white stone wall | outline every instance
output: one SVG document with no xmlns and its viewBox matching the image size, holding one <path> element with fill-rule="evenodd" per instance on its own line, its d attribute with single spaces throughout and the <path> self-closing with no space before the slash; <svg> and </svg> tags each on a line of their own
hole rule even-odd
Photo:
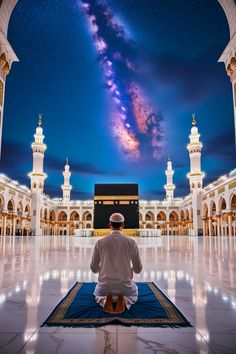
<svg viewBox="0 0 236 354">
<path fill-rule="evenodd" d="M 228 211 L 230 210 L 231 200 L 234 194 L 236 195 L 236 170 L 235 170 L 231 172 L 231 174 L 220 177 L 218 180 L 213 182 L 205 188 L 204 192 L 202 195 L 202 208 L 203 210 L 206 205 L 210 214 L 208 215 L 212 215 L 212 208 L 213 202 L 215 203 L 216 207 L 216 213 L 220 213 L 221 211 L 221 207 L 222 197 L 225 201 L 226 203 L 226 210 Z"/>
<path fill-rule="evenodd" d="M 3 202 L 2 211 L 7 209 L 8 202 L 11 200 L 13 203 L 14 208 L 13 212 L 16 213 L 18 204 L 21 203 L 24 211 L 27 205 L 31 206 L 31 192 L 28 188 L 28 187 L 20 185 L 17 181 L 12 180 L 6 176 L 2 175 L 0 175 L 0 195 L 3 199 Z"/>
<path fill-rule="evenodd" d="M 0 8 L 0 27 L 6 36 L 7 36 L 8 27 L 9 23 L 10 17 L 15 6 L 18 1 L 19 0 L 3 0 L 2 4 Z"/>
</svg>

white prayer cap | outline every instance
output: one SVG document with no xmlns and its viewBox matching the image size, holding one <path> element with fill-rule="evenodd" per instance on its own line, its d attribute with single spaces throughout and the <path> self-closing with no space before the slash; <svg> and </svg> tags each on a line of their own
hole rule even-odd
<svg viewBox="0 0 236 354">
<path fill-rule="evenodd" d="M 109 218 L 110 222 L 112 222 L 120 223 L 124 222 L 124 216 L 120 213 L 114 213 L 110 216 L 110 220 Z"/>
</svg>

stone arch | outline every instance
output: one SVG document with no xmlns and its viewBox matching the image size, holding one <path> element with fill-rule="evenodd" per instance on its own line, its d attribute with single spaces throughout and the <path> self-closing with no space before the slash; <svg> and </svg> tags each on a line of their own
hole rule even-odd
<svg viewBox="0 0 236 354">
<path fill-rule="evenodd" d="M 147 229 L 152 229 L 153 227 L 154 226 L 150 223 L 147 223 L 146 226 Z"/>
<path fill-rule="evenodd" d="M 215 215 L 216 213 L 216 204 L 214 200 L 213 199 L 210 203 L 210 215 Z"/>
<path fill-rule="evenodd" d="M 170 231 L 169 231 L 171 235 L 178 235 L 180 231 L 179 219 L 178 215 L 176 211 L 172 210 L 169 215 L 170 229 Z"/>
<path fill-rule="evenodd" d="M 184 210 L 181 210 L 180 213 L 180 220 L 183 221 L 185 220 Z"/>
<path fill-rule="evenodd" d="M 166 221 L 166 214 L 162 211 L 160 211 L 157 215 L 157 221 Z"/>
<path fill-rule="evenodd" d="M 231 210 L 236 210 L 236 194 L 233 193 L 230 197 L 230 206 Z"/>
<path fill-rule="evenodd" d="M 23 234 L 23 218 L 22 220 L 23 212 L 23 205 L 22 201 L 19 201 L 17 205 L 16 213 L 17 211 L 16 225 L 15 234 L 19 236 L 19 235 Z"/>
<path fill-rule="evenodd" d="M 22 213 L 23 211 L 23 205 L 21 201 L 19 201 L 17 207 L 17 213 L 18 211 Z"/>
<path fill-rule="evenodd" d="M 236 15 L 236 5 L 235 0 L 230 0 L 232 1 L 226 0 L 228 1 L 222 0 L 218 0 L 224 11 L 227 18 L 228 23 L 230 32 L 230 37 L 232 38 L 234 33 L 236 30 L 236 25 L 235 21 Z"/>
<path fill-rule="evenodd" d="M 222 210 L 226 209 L 226 201 L 224 197 L 221 197 L 218 204 L 218 208 L 219 212 L 222 212 Z"/>
<path fill-rule="evenodd" d="M 13 213 L 15 208 L 15 204 L 13 200 L 13 199 L 10 199 L 7 204 L 7 207 L 8 211 L 12 213 L 12 211 Z"/>
<path fill-rule="evenodd" d="M 189 212 L 187 208 L 185 211 L 185 219 L 188 220 L 189 220 Z"/>
<path fill-rule="evenodd" d="M 89 212 L 86 217 L 86 221 L 91 221 L 92 219 L 92 214 Z"/>
<path fill-rule="evenodd" d="M 26 215 L 27 213 L 27 216 L 30 212 L 30 207 L 28 203 L 25 207 L 24 211 Z"/>
<path fill-rule="evenodd" d="M 150 211 L 148 211 L 145 216 L 145 220 L 148 221 L 154 221 L 154 214 Z"/>
<path fill-rule="evenodd" d="M 18 1 L 19 0 L 8 1 L 10 0 L 3 0 L 1 1 L 0 2 L 0 6 L 2 15 L 4 12 L 4 21 L 2 17 L 1 20 L 1 25 L 5 35 L 6 35 L 7 38 L 8 26 L 10 19 L 11 15 Z"/>
<path fill-rule="evenodd" d="M 61 211 L 58 215 L 58 221 L 67 221 L 67 215 L 65 211 Z"/>
<path fill-rule="evenodd" d="M 74 211 L 71 212 L 70 216 L 70 220 L 73 221 L 79 221 L 80 219 L 79 213 L 78 212 L 74 210 Z"/>
<path fill-rule="evenodd" d="M 236 236 L 236 195 L 234 192 L 231 196 L 230 194 L 230 201 L 231 217 L 231 225 L 230 232 L 232 236 Z"/>
<path fill-rule="evenodd" d="M 83 214 L 82 217 L 83 221 L 91 221 L 92 219 L 92 215 L 90 211 L 86 210 Z"/>
<path fill-rule="evenodd" d="M 71 235 L 75 234 L 75 229 L 79 229 L 80 227 L 80 218 L 79 213 L 75 210 L 70 213 L 70 233 Z"/>
<path fill-rule="evenodd" d="M 47 208 L 45 208 L 44 213 L 44 219 L 47 220 L 48 218 L 48 212 Z"/>
<path fill-rule="evenodd" d="M 203 205 L 203 217 L 208 217 L 209 213 L 208 207 L 206 203 Z"/>
<path fill-rule="evenodd" d="M 51 210 L 49 214 L 49 217 L 50 221 L 55 221 L 56 219 L 56 214 L 54 210 Z"/>
<path fill-rule="evenodd" d="M 15 235 L 14 222 L 14 221 L 15 203 L 13 199 L 9 199 L 7 203 L 7 211 L 8 209 L 7 217 L 6 234 L 7 235 Z"/>
<path fill-rule="evenodd" d="M 1 210 L 5 209 L 5 200 L 2 194 L 0 194 L 0 210 L 3 211 Z"/>
<path fill-rule="evenodd" d="M 169 216 L 169 220 L 172 221 L 178 221 L 179 217 L 178 219 L 178 215 L 175 211 L 171 211 L 170 215 Z"/>
</svg>

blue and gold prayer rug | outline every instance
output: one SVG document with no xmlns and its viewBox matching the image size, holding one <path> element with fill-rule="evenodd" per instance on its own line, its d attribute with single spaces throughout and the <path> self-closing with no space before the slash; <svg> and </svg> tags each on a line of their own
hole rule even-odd
<svg viewBox="0 0 236 354">
<path fill-rule="evenodd" d="M 153 282 L 141 283 L 137 283 L 139 295 L 138 301 L 122 314 L 116 315 L 108 314 L 104 312 L 102 307 L 96 303 L 93 293 L 97 283 L 84 283 L 76 283 L 68 293 L 55 308 L 43 324 L 41 326 L 86 327 L 97 327 L 110 324 L 117 324 L 131 326 L 164 327 L 189 327 L 191 325 L 172 302 L 168 298 Z"/>
</svg>

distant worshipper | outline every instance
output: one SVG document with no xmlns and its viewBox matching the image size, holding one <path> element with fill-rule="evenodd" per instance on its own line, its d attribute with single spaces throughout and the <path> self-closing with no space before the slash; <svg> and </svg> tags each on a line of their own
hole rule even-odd
<svg viewBox="0 0 236 354">
<path fill-rule="evenodd" d="M 93 253 L 90 265 L 92 272 L 99 273 L 98 280 L 94 293 L 96 302 L 104 307 L 104 312 L 112 314 L 120 314 L 124 312 L 126 308 L 128 309 L 138 300 L 138 290 L 137 286 L 133 280 L 133 273 L 141 273 L 142 267 L 138 247 L 135 241 L 122 233 L 122 230 L 124 226 L 124 216 L 119 213 L 114 213 L 110 216 L 109 223 L 111 234 L 97 241 Z M 113 309 L 113 303 L 115 306 Z"/>
</svg>

